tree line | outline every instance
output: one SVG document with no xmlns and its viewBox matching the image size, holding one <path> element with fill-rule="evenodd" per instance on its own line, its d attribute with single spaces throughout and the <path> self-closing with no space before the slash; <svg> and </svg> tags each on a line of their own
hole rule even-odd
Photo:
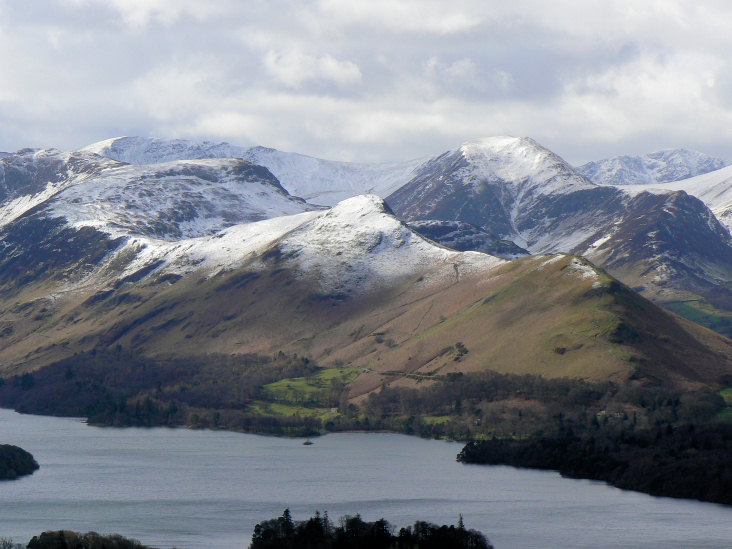
<svg viewBox="0 0 732 549">
<path fill-rule="evenodd" d="M 601 480 L 619 488 L 644 492 L 652 495 L 688 498 L 732 505 L 732 425 L 718 423 L 703 425 L 658 426 L 654 429 L 635 431 L 624 429 L 597 429 L 577 434 L 570 426 L 554 434 L 524 440 L 493 438 L 489 440 L 469 442 L 459 453 L 457 459 L 462 462 L 556 470 L 566 477 Z"/>
<path fill-rule="evenodd" d="M 481 532 L 466 529 L 461 516 L 457 526 L 437 525 L 423 521 L 417 521 L 413 526 L 402 528 L 397 531 L 383 518 L 373 522 L 364 521 L 359 515 L 341 517 L 337 524 L 332 523 L 326 512 L 322 515 L 318 512 L 313 516 L 303 521 L 293 521 L 289 510 L 285 509 L 282 516 L 256 524 L 249 549 L 492 549 L 493 547 Z"/>
<path fill-rule="evenodd" d="M 36 371 L 0 381 L 0 405 L 28 413 L 87 417 L 90 423 L 117 426 L 185 425 L 192 427 L 229 429 L 278 435 L 307 436 L 342 430 L 389 430 L 428 437 L 468 440 L 480 438 L 532 438 L 550 435 L 569 425 L 578 433 L 603 427 L 606 431 L 652 429 L 659 425 L 700 424 L 710 422 L 727 406 L 722 396 L 707 388 L 683 392 L 637 379 L 622 384 L 574 379 L 548 379 L 534 375 L 504 374 L 492 371 L 436 376 L 413 387 L 385 386 L 357 405 L 348 401 L 348 386 L 340 382 L 326 388 L 327 406 L 338 410 L 325 421 L 314 414 L 307 415 L 278 413 L 260 403 L 281 404 L 282 395 L 274 395 L 264 387 L 280 379 L 313 378 L 322 368 L 310 359 L 280 352 L 270 356 L 252 354 L 195 356 L 186 358 L 144 357 L 119 348 L 83 352 Z M 320 396 L 292 403 L 304 411 L 324 405 Z"/>
</svg>

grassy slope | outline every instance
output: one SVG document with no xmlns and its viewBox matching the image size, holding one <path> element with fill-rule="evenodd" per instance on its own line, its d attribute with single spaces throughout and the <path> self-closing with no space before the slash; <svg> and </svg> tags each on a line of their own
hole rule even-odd
<svg viewBox="0 0 732 549">
<path fill-rule="evenodd" d="M 269 270 L 253 273 L 246 268 L 209 278 L 188 278 L 172 284 L 152 279 L 143 284 L 123 286 L 107 297 L 80 293 L 55 301 L 37 300 L 26 306 L 9 304 L 0 315 L 0 323 L 17 317 L 12 334 L 0 341 L 5 373 L 37 367 L 71 354 L 99 346 L 121 346 L 146 355 L 198 355 L 202 353 L 285 352 L 310 356 L 327 366 L 349 364 L 363 373 L 350 384 L 353 398 L 368 393 L 385 383 L 412 384 L 429 381 L 430 375 L 491 369 L 504 372 L 621 380 L 638 375 L 686 384 L 703 383 L 717 385 L 721 376 L 732 373 L 732 343 L 725 338 L 656 307 L 598 269 L 596 278 L 583 278 L 568 255 L 553 261 L 538 256 L 508 263 L 486 275 L 441 276 L 454 269 L 448 264 L 379 294 L 347 299 L 318 295 L 315 290 L 271 260 Z M 28 288 L 35 297 L 49 288 Z"/>
<path fill-rule="evenodd" d="M 394 377 L 390 372 L 401 371 L 413 374 L 399 383 L 413 383 L 432 374 L 489 369 L 511 373 L 536 373 L 551 377 L 574 377 L 622 380 L 637 375 L 672 379 L 681 382 L 697 381 L 713 383 L 730 368 L 730 345 L 728 340 L 660 309 L 598 270 L 600 288 L 593 288 L 594 280 L 581 278 L 570 265 L 571 257 L 567 257 L 549 264 L 539 258 L 530 258 L 506 264 L 489 279 L 463 286 L 456 285 L 439 294 L 422 297 L 399 315 L 374 329 L 385 343 L 378 345 L 374 336 L 366 345 L 363 337 L 336 354 L 374 372 L 361 377 L 354 385 L 354 392 L 365 392 Z M 468 352 L 460 357 L 455 346 L 460 341 Z"/>
</svg>

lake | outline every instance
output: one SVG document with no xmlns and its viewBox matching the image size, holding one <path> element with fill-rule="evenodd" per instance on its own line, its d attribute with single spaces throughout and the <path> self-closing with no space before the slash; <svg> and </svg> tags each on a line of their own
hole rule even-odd
<svg viewBox="0 0 732 549">
<path fill-rule="evenodd" d="M 66 529 L 121 534 L 154 546 L 217 549 L 247 548 L 256 522 L 278 516 L 289 506 L 295 520 L 305 519 L 318 510 L 327 511 L 332 519 L 359 512 L 366 521 L 383 517 L 399 528 L 418 520 L 454 524 L 461 512 L 467 527 L 481 530 L 498 549 L 535 548 L 732 548 L 732 508 L 692 501 L 661 498 L 616 489 L 597 482 L 565 479 L 552 472 L 458 464 L 455 460 L 461 444 L 383 433 L 344 433 L 315 438 L 312 446 L 304 446 L 300 440 L 215 431 L 156 428 L 95 428 L 77 419 L 22 415 L 0 409 L 0 442 L 19 445 L 34 454 L 42 469 L 20 480 L 0 483 L 0 535 L 24 543 L 46 529 Z"/>
</svg>

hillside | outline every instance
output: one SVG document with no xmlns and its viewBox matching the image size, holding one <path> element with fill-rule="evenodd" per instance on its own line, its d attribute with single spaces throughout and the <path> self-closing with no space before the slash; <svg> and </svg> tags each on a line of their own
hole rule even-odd
<svg viewBox="0 0 732 549">
<path fill-rule="evenodd" d="M 682 385 L 717 384 L 730 370 L 730 341 L 663 311 L 589 264 L 572 256 L 533 257 L 510 262 L 475 252 L 454 252 L 425 241 L 393 217 L 377 197 L 360 197 L 346 201 L 328 212 L 313 212 L 231 228 L 214 237 L 195 239 L 189 245 L 158 243 L 167 252 L 158 256 L 153 245 L 146 248 L 153 262 L 131 274 L 109 267 L 125 259 L 124 247 L 85 278 L 87 283 L 62 292 L 68 281 L 53 276 L 41 277 L 8 294 L 0 319 L 7 332 L 1 343 L 6 373 L 28 371 L 77 352 L 120 346 L 147 356 L 185 356 L 212 353 L 299 353 L 329 365 L 348 363 L 362 372 L 351 384 L 352 398 L 369 392 L 388 382 L 410 383 L 433 375 L 489 369 L 504 372 L 624 380 L 637 376 Z M 232 246 L 223 265 L 209 252 L 213 245 Z M 261 238 L 262 224 L 267 225 L 269 237 Z"/>
<path fill-rule="evenodd" d="M 396 374 L 404 383 L 439 372 L 490 370 L 558 376 L 627 379 L 640 369 L 649 377 L 687 383 L 715 384 L 728 366 L 727 341 L 660 311 L 581 259 L 535 257 L 509 263 L 488 254 L 450 250 L 422 237 L 394 216 L 382 199 L 372 195 L 348 199 L 329 210 L 321 210 L 288 193 L 268 170 L 239 159 L 169 160 L 170 156 L 238 152 L 225 145 L 115 139 L 78 153 L 24 151 L 3 158 L 6 212 L 0 261 L 2 353 L 6 373 L 32 370 L 77 352 L 120 346 L 148 356 L 287 351 L 307 355 L 326 364 L 350 363 L 362 372 L 352 385 L 354 397 L 372 390 Z M 415 227 L 431 237 L 491 251 L 508 258 L 520 257 L 525 250 L 495 236 L 503 228 L 536 252 L 555 246 L 588 253 L 658 298 L 653 288 L 677 288 L 694 273 L 702 291 L 711 271 L 725 278 L 726 236 L 702 204 L 683 193 L 629 196 L 588 182 L 560 158 L 529 139 L 492 138 L 473 141 L 424 165 L 416 177 L 388 200 L 404 218 L 466 217 L 466 221 L 414 222 Z M 153 164 L 131 164 L 98 156 L 98 152 Z M 470 351 L 455 359 L 457 342 Z M 627 326 L 636 339 L 623 339 Z"/>
<path fill-rule="evenodd" d="M 618 187 L 594 185 L 557 156 L 530 139 L 502 137 L 471 141 L 434 159 L 413 179 L 386 199 L 396 214 L 410 222 L 465 222 L 476 226 L 500 239 L 513 241 L 533 253 L 567 252 L 586 256 L 647 297 L 661 304 L 690 303 L 678 310 L 726 334 L 732 334 L 732 295 L 729 284 L 732 279 L 732 241 L 728 231 L 699 199 L 679 190 L 651 191 L 648 186 Z M 435 234 L 435 239 L 443 243 L 443 236 Z"/>
</svg>

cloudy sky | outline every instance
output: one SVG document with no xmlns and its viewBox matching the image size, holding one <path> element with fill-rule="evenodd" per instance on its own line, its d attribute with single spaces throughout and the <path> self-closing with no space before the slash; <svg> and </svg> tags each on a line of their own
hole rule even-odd
<svg viewBox="0 0 732 549">
<path fill-rule="evenodd" d="M 0 0 L 0 150 L 12 151 L 25 146 L 73 149 L 111 136 L 130 135 L 224 140 L 241 145 L 260 144 L 332 159 L 373 161 L 403 159 L 439 153 L 474 137 L 504 134 L 532 137 L 574 164 L 617 154 L 636 154 L 679 145 L 732 159 L 732 3 L 728 0 L 511 0 L 363 0 L 276 1 L 271 0 Z"/>
</svg>

